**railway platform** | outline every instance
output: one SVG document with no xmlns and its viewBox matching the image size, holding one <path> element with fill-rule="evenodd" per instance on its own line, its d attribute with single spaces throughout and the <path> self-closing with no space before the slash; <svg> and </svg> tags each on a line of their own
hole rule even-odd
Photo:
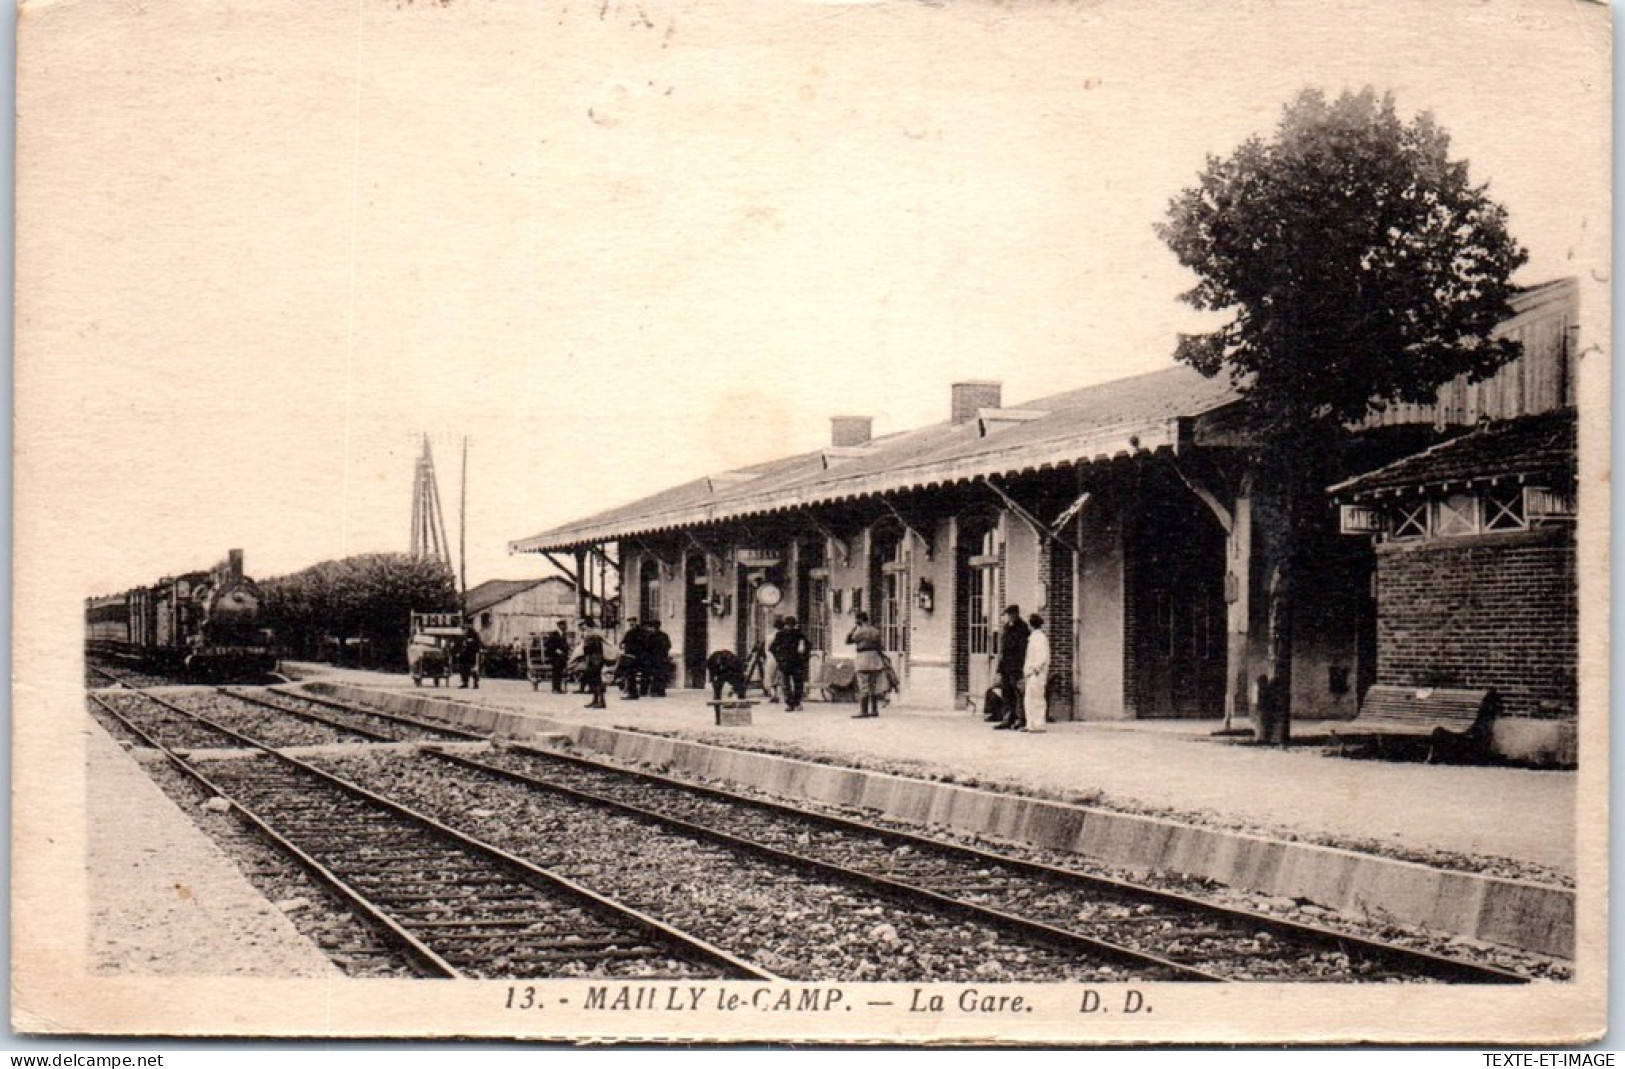
<svg viewBox="0 0 1625 1069">
<path fill-rule="evenodd" d="M 1215 734 L 1216 722 L 1057 723 L 1041 734 L 997 731 L 975 714 L 895 703 L 874 719 L 854 719 L 852 704 L 810 702 L 797 714 L 765 701 L 752 706 L 749 724 L 718 726 L 706 692 L 674 691 L 665 699 L 624 700 L 610 694 L 607 709 L 585 709 L 586 696 L 535 691 L 523 681 L 488 680 L 477 690 L 414 688 L 405 676 L 295 669 L 309 686 L 519 740 L 563 737 L 582 751 L 795 800 L 830 805 L 941 832 L 1057 851 L 1130 873 L 1155 872 L 1209 881 L 1257 907 L 1313 917 L 1325 911 L 1568 959 L 1576 942 L 1576 773 L 1519 768 L 1388 762 L 1328 756 L 1325 725 L 1295 723 L 1294 748 L 1260 747 Z"/>
<path fill-rule="evenodd" d="M 525 681 L 485 680 L 480 690 L 414 687 L 408 676 L 296 665 L 289 672 L 303 689 L 520 740 L 569 743 L 581 752 L 929 828 L 1082 856 L 1112 868 L 1208 878 L 1239 896 L 1236 904 L 1306 921 L 1337 913 L 1559 958 L 1572 958 L 1575 933 L 1574 772 L 1344 760 L 1324 755 L 1313 724 L 1296 724 L 1300 745 L 1289 750 L 1240 745 L 1209 722 L 1059 723 L 1040 735 L 995 731 L 976 714 L 894 704 L 875 719 L 853 719 L 852 704 L 810 702 L 797 714 L 765 701 L 753 705 L 749 723 L 718 727 L 706 692 L 682 691 L 632 702 L 610 695 L 607 709 L 586 709 L 586 696 L 534 690 Z M 163 949 L 191 945 L 213 962 L 274 970 L 275 963 L 254 964 L 261 951 L 299 943 L 282 930 L 248 936 L 247 954 L 237 957 L 234 931 L 281 919 L 245 885 L 220 917 L 202 915 L 185 895 L 181 918 L 166 900 L 102 922 L 109 947 L 127 939 L 146 972 L 201 970 L 183 961 L 165 962 Z M 104 737 L 92 741 L 92 762 L 142 777 L 132 760 Z M 188 939 L 149 928 L 148 914 L 195 929 L 219 928 L 228 940 Z M 123 874 L 161 898 L 175 893 L 176 881 L 149 866 Z M 151 811 L 188 825 L 148 781 Z M 195 828 L 159 831 L 156 841 L 191 841 Z M 184 871 L 214 863 L 204 858 L 185 862 Z M 145 795 L 119 790 L 127 806 Z M 123 857 L 108 845 L 117 872 Z"/>
<path fill-rule="evenodd" d="M 86 867 L 90 913 L 87 943 L 89 969 L 98 974 L 164 977 L 338 977 L 338 971 L 193 823 L 160 790 L 138 763 L 94 722 L 87 723 L 87 851 L 98 863 Z"/>
<path fill-rule="evenodd" d="M 1294 724 L 1295 746 L 1282 751 L 1215 734 L 1218 721 L 1062 722 L 1041 734 L 995 731 L 976 714 L 901 704 L 889 705 L 877 719 L 853 720 L 854 704 L 808 701 L 798 714 L 758 700 L 748 726 L 716 727 L 706 691 L 671 690 L 668 697 L 626 701 L 610 691 L 607 710 L 585 709 L 586 696 L 535 691 L 524 681 L 487 679 L 475 690 L 414 688 L 408 676 L 296 664 L 294 675 L 511 710 L 543 718 L 556 726 L 587 725 L 667 733 L 728 748 L 768 752 L 1025 796 L 1033 795 L 1290 841 L 1308 841 L 1418 861 L 1446 860 L 1461 867 L 1561 883 L 1573 880 L 1575 868 L 1576 773 L 1569 771 L 1356 760 L 1325 755 L 1328 724 L 1299 721 Z"/>
</svg>

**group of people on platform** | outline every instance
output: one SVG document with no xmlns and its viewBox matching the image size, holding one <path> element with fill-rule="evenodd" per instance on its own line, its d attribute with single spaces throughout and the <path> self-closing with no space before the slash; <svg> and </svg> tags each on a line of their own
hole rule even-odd
<svg viewBox="0 0 1625 1069">
<path fill-rule="evenodd" d="M 1048 702 L 1047 688 L 1051 651 L 1042 616 L 1034 612 L 1024 623 L 1018 604 L 1006 608 L 999 641 L 999 652 L 996 667 L 998 682 L 988 695 L 984 710 L 984 720 L 996 723 L 995 730 L 1015 730 L 1041 734 L 1046 730 Z"/>
<path fill-rule="evenodd" d="M 989 691 L 983 717 L 998 729 L 1042 733 L 1047 723 L 1047 689 L 1051 652 L 1042 616 L 1034 612 L 1024 622 L 1018 605 L 1007 606 L 1000 632 L 996 685 Z M 787 713 L 803 709 L 812 647 L 795 616 L 775 618 L 772 638 L 758 643 L 748 663 L 731 650 L 721 649 L 710 654 L 705 665 L 714 700 L 721 701 L 724 689 L 729 687 L 737 698 L 744 699 L 752 675 L 759 669 L 769 702 L 783 701 Z M 643 623 L 630 617 L 622 637 L 613 680 L 624 700 L 665 696 L 671 669 L 671 640 L 656 618 Z M 565 620 L 544 637 L 542 646 L 554 693 L 563 693 L 572 653 L 580 659 L 581 692 L 592 696 L 587 708 L 605 708 L 606 639 L 591 617 L 582 620 L 578 643 L 573 649 Z M 876 718 L 886 695 L 897 686 L 895 673 L 885 653 L 881 632 L 861 610 L 846 641 L 856 649 L 855 664 L 860 710 L 853 718 Z M 478 636 L 471 627 L 457 658 L 465 687 L 472 671 L 473 686 L 478 688 Z"/>
</svg>

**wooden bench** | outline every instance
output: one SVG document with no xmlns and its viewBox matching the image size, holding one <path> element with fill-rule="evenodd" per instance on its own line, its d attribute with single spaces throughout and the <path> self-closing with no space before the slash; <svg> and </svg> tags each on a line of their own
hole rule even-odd
<svg viewBox="0 0 1625 1069">
<path fill-rule="evenodd" d="M 1440 743 L 1451 741 L 1483 742 L 1488 736 L 1489 721 L 1499 712 L 1499 697 L 1493 689 L 1440 688 L 1375 685 L 1368 689 L 1358 715 L 1341 728 L 1333 729 L 1332 734 L 1342 742 L 1344 738 L 1360 737 L 1380 739 L 1390 737 L 1417 737 L 1431 740 L 1427 760 L 1431 761 Z"/>
<path fill-rule="evenodd" d="M 752 709 L 758 702 L 736 698 L 725 698 L 720 700 L 710 700 L 706 703 L 713 708 L 714 721 L 717 726 L 748 726 L 752 724 Z"/>
</svg>

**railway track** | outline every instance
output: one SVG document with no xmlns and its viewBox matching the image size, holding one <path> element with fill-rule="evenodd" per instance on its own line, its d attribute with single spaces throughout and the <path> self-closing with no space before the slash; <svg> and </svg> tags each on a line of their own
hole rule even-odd
<svg viewBox="0 0 1625 1069">
<path fill-rule="evenodd" d="M 426 977 L 527 978 L 582 976 L 605 977 L 773 979 L 772 975 L 706 943 L 428 817 L 213 723 L 205 730 L 231 737 L 238 747 L 257 751 L 252 757 L 214 763 L 208 775 L 106 701 L 91 697 L 204 788 L 228 800 L 254 828 L 338 895 Z M 176 718 L 189 715 L 172 704 L 143 694 Z"/>
<path fill-rule="evenodd" d="M 1246 980 L 1429 981 L 1456 983 L 1520 983 L 1528 978 L 1508 971 L 1271 916 L 1217 906 L 1191 897 L 1014 858 L 645 773 L 526 747 L 515 747 L 493 759 L 434 753 L 439 760 L 486 775 L 616 810 L 690 834 L 703 835 L 794 864 L 802 864 L 897 895 L 930 898 L 950 909 L 992 914 L 1098 941 L 1104 951 L 1126 961 L 1138 956 L 1179 966 L 1185 978 Z"/>
<path fill-rule="evenodd" d="M 533 747 L 513 746 L 478 758 L 435 749 L 434 739 L 483 739 L 477 734 L 347 703 L 272 692 L 260 697 L 223 689 L 219 693 L 272 716 L 289 717 L 341 737 L 432 742 L 422 758 L 333 758 L 325 763 L 370 786 L 369 805 L 395 805 L 382 796 L 404 795 L 447 825 L 459 824 L 508 850 L 617 895 L 601 879 L 630 850 L 714 867 L 733 884 L 749 864 L 771 866 L 917 914 L 933 914 L 999 934 L 1009 945 L 1039 948 L 1020 962 L 1047 979 L 1073 978 L 1067 960 L 1088 960 L 1106 970 L 1089 978 L 1375 982 L 1519 983 L 1529 977 L 1473 962 L 1036 862 Z M 535 827 L 550 825 L 555 840 L 608 817 L 621 822 L 604 837 L 598 864 L 537 837 Z M 274 812 L 283 793 L 315 794 L 260 770 L 232 788 Z M 189 718 L 232 738 L 229 726 L 148 694 L 147 699 L 167 707 L 157 730 L 178 732 L 188 746 L 204 745 L 178 725 Z M 812 979 L 791 954 L 775 952 L 770 964 L 788 977 Z M 231 744 L 278 744 L 279 732 L 261 725 Z M 248 767 L 291 774 L 258 758 L 218 775 L 245 775 Z M 641 902 L 644 913 L 659 913 L 663 904 L 658 894 Z M 443 893 L 445 889 L 406 882 L 411 894 Z M 307 822 L 313 829 L 339 819 L 318 813 Z M 414 769 L 433 766 L 425 788 Z M 398 879 L 397 874 L 372 881 L 378 887 Z M 727 946 L 726 930 L 708 936 Z M 445 869 L 456 884 L 459 869 Z"/>
<path fill-rule="evenodd" d="M 209 691 L 174 692 L 164 696 L 138 690 L 89 695 L 92 701 L 164 748 L 188 751 L 237 748 L 260 745 L 272 747 L 309 746 L 378 741 L 354 729 L 306 721 L 281 712 L 266 716 L 266 711 Z"/>
<path fill-rule="evenodd" d="M 338 731 L 347 731 L 377 741 L 486 741 L 489 736 L 405 715 L 384 713 L 336 701 L 266 689 L 251 693 L 238 689 L 220 687 L 220 693 L 244 703 L 263 709 L 276 711 L 311 722 L 326 725 Z"/>
<path fill-rule="evenodd" d="M 888 886 L 849 870 L 779 855 L 698 828 L 660 825 L 593 801 L 566 797 L 478 769 L 447 762 L 429 751 L 414 755 L 351 752 L 312 759 L 329 769 L 555 871 L 562 872 L 721 945 L 789 979 L 801 981 L 857 980 L 932 981 L 1018 980 L 1027 982 L 1200 979 L 1217 978 L 1146 954 L 993 910 L 970 907 L 910 888 Z"/>
<path fill-rule="evenodd" d="M 1497 984 L 1527 982 L 1528 975 L 1353 933 L 1214 904 L 1203 899 L 979 849 L 551 751 L 515 745 L 503 756 L 482 759 L 446 757 L 463 765 L 581 800 L 619 806 L 623 812 L 695 834 L 726 832 L 788 863 L 826 863 L 849 879 L 874 879 L 890 893 L 907 896 L 909 887 L 954 903 L 1005 913 L 1191 968 L 1193 973 L 1233 980 L 1423 981 Z"/>
<path fill-rule="evenodd" d="M 88 658 L 85 664 L 87 688 L 116 687 L 135 689 L 176 684 L 177 680 L 173 678 L 140 671 L 123 665 L 113 668 L 104 663 L 94 663 L 97 658 Z"/>
</svg>

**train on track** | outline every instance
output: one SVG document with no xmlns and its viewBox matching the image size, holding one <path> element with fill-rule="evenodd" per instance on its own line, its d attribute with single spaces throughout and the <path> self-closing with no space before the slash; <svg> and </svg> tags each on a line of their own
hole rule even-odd
<svg viewBox="0 0 1625 1069">
<path fill-rule="evenodd" d="M 263 598 L 257 584 L 243 573 L 243 551 L 235 548 L 213 568 L 160 579 L 156 584 L 106 596 L 89 598 L 86 603 L 86 648 L 93 653 L 206 679 L 234 678 L 273 671 L 278 663 L 274 637 L 264 624 Z"/>
</svg>

